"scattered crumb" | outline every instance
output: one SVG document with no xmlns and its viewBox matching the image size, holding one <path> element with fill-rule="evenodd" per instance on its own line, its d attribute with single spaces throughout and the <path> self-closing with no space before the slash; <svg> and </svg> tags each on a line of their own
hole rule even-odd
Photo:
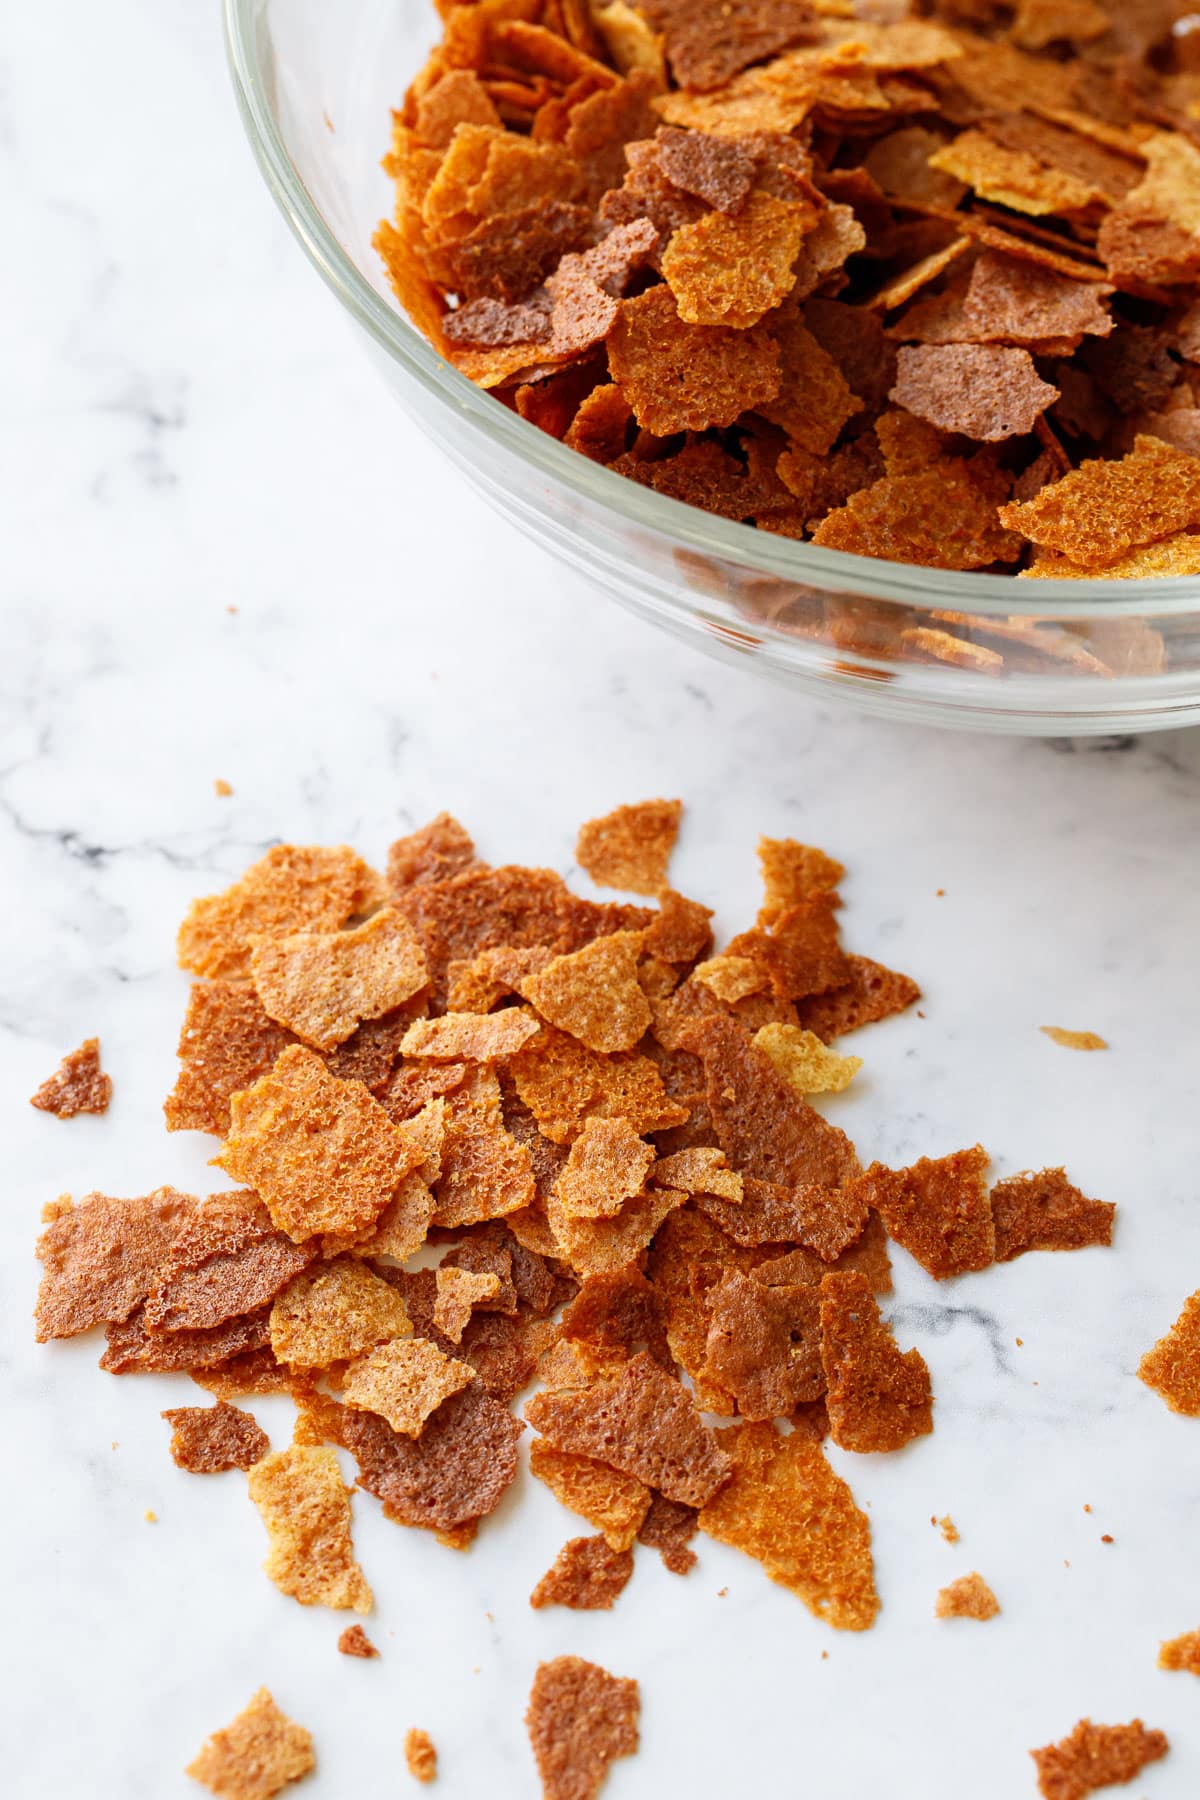
<svg viewBox="0 0 1200 1800">
<path fill-rule="evenodd" d="M 717 1591 L 717 1597 L 722 1598 L 727 1597 L 728 1593 L 728 1587 L 724 1587 Z"/>
<path fill-rule="evenodd" d="M 282 1714 L 268 1690 L 263 1687 L 230 1725 L 213 1733 L 185 1773 L 225 1800 L 270 1800 L 289 1784 L 300 1780 L 315 1767 L 311 1734 Z"/>
<path fill-rule="evenodd" d="M 214 781 L 214 792 L 217 797 L 230 797 L 233 793 L 233 789 L 229 782 L 222 778 L 216 778 Z"/>
<path fill-rule="evenodd" d="M 411 1728 L 406 1734 L 404 1742 L 404 1753 L 408 1772 L 420 1783 L 432 1783 L 437 1776 L 437 1752 L 428 1734 L 420 1728 Z"/>
<path fill-rule="evenodd" d="M 985 1621 L 997 1615 L 1000 1609 L 993 1591 L 978 1573 L 974 1571 L 949 1584 L 938 1593 L 935 1606 L 935 1616 L 940 1619 L 963 1618 Z"/>
<path fill-rule="evenodd" d="M 1084 1512 L 1090 1514 L 1092 1511 L 1092 1506 L 1088 1503 L 1084 1503 L 1083 1508 Z"/>
<path fill-rule="evenodd" d="M 64 1058 L 58 1070 L 37 1089 L 30 1102 L 37 1109 L 48 1112 L 61 1119 L 70 1118 L 80 1113 L 103 1114 L 110 1103 L 112 1091 L 111 1078 L 101 1070 L 98 1038 L 89 1038 Z"/>
<path fill-rule="evenodd" d="M 144 1513 L 144 1521 L 153 1523 L 157 1522 L 158 1516 L 154 1510 L 150 1509 L 146 1509 Z"/>
<path fill-rule="evenodd" d="M 355 1624 L 344 1629 L 337 1641 L 337 1648 L 340 1653 L 350 1657 L 364 1659 L 378 1658 L 380 1653 L 368 1637 L 361 1625 Z"/>
<path fill-rule="evenodd" d="M 1023 1339 L 1020 1337 L 1016 1337 L 1014 1341 L 1017 1347 L 1023 1347 Z"/>
<path fill-rule="evenodd" d="M 1063 1047 L 1081 1051 L 1095 1051 L 1109 1048 L 1108 1042 L 1095 1033 L 1088 1031 L 1077 1031 L 1051 1026 L 1040 1026 L 1039 1030 L 1057 1044 Z"/>
<path fill-rule="evenodd" d="M 1111 1544 L 1115 1541 L 1112 1535 L 1105 1534 L 1101 1536 L 1100 1541 L 1105 1544 Z"/>
<path fill-rule="evenodd" d="M 960 1539 L 960 1533 L 953 1520 L 948 1514 L 932 1522 L 938 1526 L 945 1541 L 951 1544 L 957 1544 Z"/>
</svg>

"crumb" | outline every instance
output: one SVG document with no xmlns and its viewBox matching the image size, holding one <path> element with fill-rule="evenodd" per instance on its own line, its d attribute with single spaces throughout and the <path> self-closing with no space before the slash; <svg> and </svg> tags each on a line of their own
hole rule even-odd
<svg viewBox="0 0 1200 1800">
<path fill-rule="evenodd" d="M 233 793 L 233 789 L 229 782 L 222 778 L 216 778 L 214 781 L 214 792 L 217 797 L 230 797 Z"/>
<path fill-rule="evenodd" d="M 151 1509 L 146 1509 L 143 1516 L 146 1522 L 155 1523 L 158 1519 L 157 1513 Z"/>
<path fill-rule="evenodd" d="M 951 1583 L 938 1593 L 935 1608 L 935 1616 L 940 1619 L 963 1618 L 985 1621 L 997 1615 L 1001 1609 L 990 1587 L 977 1572 L 972 1572 Z"/>
<path fill-rule="evenodd" d="M 1092 1511 L 1092 1506 L 1088 1503 L 1084 1503 L 1083 1508 L 1084 1512 L 1090 1514 Z"/>
<path fill-rule="evenodd" d="M 404 1742 L 404 1756 L 409 1773 L 420 1783 L 430 1783 L 435 1780 L 437 1772 L 437 1752 L 428 1734 L 419 1728 L 411 1728 L 406 1734 Z"/>
<path fill-rule="evenodd" d="M 1100 1541 L 1105 1544 L 1111 1544 L 1115 1541 L 1113 1537 L 1107 1533 L 1101 1536 Z"/>
<path fill-rule="evenodd" d="M 951 1544 L 957 1544 L 960 1539 L 960 1533 L 953 1520 L 948 1514 L 933 1521 L 938 1526 L 945 1541 Z"/>
<path fill-rule="evenodd" d="M 66 1056 L 55 1074 L 42 1083 L 31 1099 L 32 1106 L 65 1120 L 80 1113 L 102 1114 L 107 1110 L 112 1094 L 112 1079 L 101 1070 L 98 1038 L 85 1039 L 80 1047 Z"/>
<path fill-rule="evenodd" d="M 353 1658 L 366 1659 L 378 1658 L 380 1653 L 368 1637 L 361 1625 L 356 1624 L 348 1627 L 341 1633 L 337 1641 L 337 1648 L 340 1653 Z"/>
<path fill-rule="evenodd" d="M 1057 1044 L 1063 1047 L 1081 1051 L 1094 1051 L 1108 1049 L 1109 1045 L 1103 1038 L 1092 1032 L 1071 1030 L 1052 1026 L 1040 1026 L 1039 1030 Z"/>
</svg>

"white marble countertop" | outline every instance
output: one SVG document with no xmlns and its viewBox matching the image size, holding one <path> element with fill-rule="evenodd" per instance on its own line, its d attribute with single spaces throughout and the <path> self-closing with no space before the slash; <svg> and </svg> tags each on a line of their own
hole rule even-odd
<svg viewBox="0 0 1200 1800">
<path fill-rule="evenodd" d="M 15 1800 L 185 1800 L 184 1763 L 263 1683 L 317 1738 L 313 1800 L 383 1800 L 407 1790 L 399 1742 L 419 1722 L 440 1746 L 446 1800 L 522 1800 L 538 1790 L 521 1718 L 535 1661 L 570 1649 L 642 1681 L 643 1752 L 612 1773 L 605 1800 L 757 1793 L 839 1800 L 1016 1800 L 1035 1793 L 1028 1748 L 1066 1734 L 1079 1716 L 1162 1726 L 1174 1747 L 1129 1793 L 1178 1800 L 1200 1792 L 1200 1686 L 1155 1670 L 1158 1639 L 1200 1626 L 1200 1423 L 1174 1417 L 1132 1372 L 1200 1279 L 1195 1163 L 1198 734 L 1060 745 L 924 735 L 797 700 L 653 634 L 528 548 L 431 455 L 380 385 L 274 213 L 240 136 L 211 5 L 117 0 L 98 10 L 14 7 L 1 30 L 0 133 L 10 237 L 0 479 L 6 509 L 0 789 L 6 928 L 0 948 L 0 1080 L 7 1110 L 1 1328 L 6 1401 L 4 1791 Z M 218 888 L 273 840 L 353 842 L 369 855 L 442 806 L 469 823 L 485 856 L 569 866 L 575 824 L 616 802 L 662 791 L 689 805 L 674 876 L 735 929 L 755 908 L 757 833 L 795 833 L 846 861 L 846 939 L 918 976 L 923 1008 L 861 1034 L 864 1074 L 836 1108 L 865 1155 L 899 1161 L 983 1140 L 1003 1172 L 1055 1162 L 1119 1209 L 1114 1250 L 1036 1257 L 940 1287 L 899 1251 L 890 1317 L 932 1365 L 936 1433 L 895 1457 L 831 1455 L 871 1513 L 883 1612 L 870 1634 L 833 1634 L 745 1558 L 700 1539 L 700 1568 L 681 1582 L 646 1552 L 613 1614 L 531 1613 L 528 1590 L 578 1523 L 526 1476 L 466 1557 L 385 1523 L 374 1504 L 356 1503 L 356 1542 L 377 1596 L 375 1664 L 336 1655 L 342 1617 L 284 1600 L 259 1571 L 266 1542 L 239 1475 L 196 1480 L 171 1465 L 159 1409 L 198 1397 L 186 1380 L 103 1376 L 95 1338 L 36 1349 L 31 1332 L 39 1207 L 62 1190 L 137 1193 L 164 1182 L 205 1191 L 210 1142 L 161 1127 L 186 983 L 172 965 L 174 926 L 191 896 Z M 108 1116 L 59 1124 L 25 1101 L 68 1048 L 98 1032 L 117 1091 Z M 935 1590 L 972 1568 L 994 1585 L 1004 1612 L 991 1624 L 933 1622 Z M 1112 1041 L 1107 1055 L 1071 1055 L 1037 1033 L 1041 1023 L 1094 1029 Z M 255 1408 L 277 1443 L 287 1440 L 287 1406 L 275 1399 Z M 929 1522 L 948 1510 L 963 1534 L 952 1549 Z"/>
</svg>

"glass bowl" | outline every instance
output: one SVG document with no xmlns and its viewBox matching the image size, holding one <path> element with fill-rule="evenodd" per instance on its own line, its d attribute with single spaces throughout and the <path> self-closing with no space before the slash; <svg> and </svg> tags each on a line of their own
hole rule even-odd
<svg viewBox="0 0 1200 1800">
<path fill-rule="evenodd" d="M 495 507 L 541 545 L 631 610 L 714 654 L 737 659 L 804 692 L 835 695 L 876 714 L 971 729 L 1043 735 L 1104 734 L 1200 723 L 1200 580 L 1014 582 L 1004 577 L 946 572 L 858 557 L 776 537 L 715 517 L 639 486 L 571 451 L 468 382 L 447 364 L 398 310 L 370 241 L 379 220 L 392 212 L 393 188 L 378 166 L 390 140 L 390 114 L 436 37 L 438 21 L 429 0 L 224 0 L 229 57 L 241 110 L 262 174 L 308 256 L 342 303 L 385 379 L 427 434 Z M 939 660 L 929 646 L 960 660 Z"/>
</svg>

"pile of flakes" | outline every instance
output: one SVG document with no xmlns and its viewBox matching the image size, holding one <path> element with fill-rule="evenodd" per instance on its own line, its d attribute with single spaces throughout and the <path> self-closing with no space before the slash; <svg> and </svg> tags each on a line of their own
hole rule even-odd
<svg viewBox="0 0 1200 1800">
<path fill-rule="evenodd" d="M 596 881 L 657 903 L 581 899 L 551 870 L 484 864 L 464 829 L 446 814 L 392 846 L 383 876 L 347 848 L 275 847 L 223 893 L 194 903 L 179 933 L 179 962 L 194 975 L 166 1123 L 221 1139 L 214 1163 L 241 1185 L 200 1200 L 167 1187 L 133 1200 L 97 1194 L 47 1207 L 36 1327 L 42 1341 L 103 1327 L 105 1371 L 186 1373 L 218 1403 L 168 1411 L 175 1462 L 199 1473 L 242 1468 L 269 1537 L 268 1576 L 298 1602 L 369 1613 L 372 1589 L 353 1552 L 351 1504 L 334 1450 L 346 1450 L 387 1517 L 462 1551 L 516 1479 L 522 1424 L 511 1408 L 527 1387 L 531 1473 L 591 1530 L 566 1542 L 530 1597 L 535 1607 L 610 1608 L 632 1574 L 635 1546 L 651 1547 L 680 1576 L 694 1566 L 696 1531 L 743 1550 L 833 1628 L 868 1629 L 879 1611 L 868 1518 L 823 1450 L 892 1451 L 933 1430 L 930 1374 L 918 1349 L 898 1347 L 878 1303 L 891 1289 L 890 1238 L 941 1282 L 1030 1252 L 1109 1244 L 1114 1210 L 1051 1169 L 990 1182 L 988 1154 L 976 1145 L 899 1169 L 861 1165 L 851 1141 L 812 1101 L 845 1088 L 862 1064 L 834 1042 L 917 1001 L 916 983 L 841 945 L 837 861 L 794 840 L 762 840 L 763 905 L 754 924 L 715 950 L 709 909 L 668 885 L 680 804 L 650 800 L 584 826 L 576 858 Z M 610 1757 L 636 1745 L 634 1687 L 569 1658 L 539 1673 L 530 1725 L 549 1800 L 595 1794 Z M 276 1392 L 295 1398 L 293 1442 L 276 1450 L 237 1399 Z M 1187 1402 L 1176 1367 L 1192 1353 L 1181 1341 L 1144 1372 Z M 373 1653 L 362 1627 L 350 1627 L 339 1646 L 352 1656 Z M 579 1684 L 597 1687 L 596 1711 L 571 1713 Z M 308 1747 L 285 1734 L 286 1763 L 300 1767 Z"/>
<path fill-rule="evenodd" d="M 400 301 L 418 327 L 470 379 L 580 453 L 659 492 L 773 533 L 859 554 L 947 568 L 1081 578 L 1200 572 L 1200 72 L 1185 0 L 981 0 L 859 6 L 851 0 L 438 0 L 444 34 L 394 116 L 395 215 L 375 237 Z"/>
</svg>

